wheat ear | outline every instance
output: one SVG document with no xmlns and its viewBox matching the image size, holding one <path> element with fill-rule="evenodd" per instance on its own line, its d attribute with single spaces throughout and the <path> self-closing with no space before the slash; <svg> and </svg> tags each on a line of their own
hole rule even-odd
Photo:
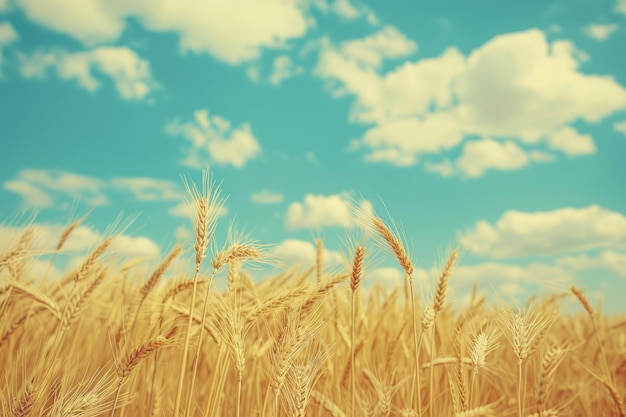
<svg viewBox="0 0 626 417">
<path fill-rule="evenodd" d="M 413 277 L 414 267 L 408 254 L 401 241 L 387 226 L 379 217 L 372 217 L 371 221 L 374 228 L 393 253 L 405 273 L 405 283 L 409 290 L 409 295 L 410 299 L 413 337 L 414 371 L 411 384 L 410 395 L 410 408 L 413 408 L 413 397 L 417 385 L 418 411 L 418 415 L 421 415 L 421 387 L 419 371 L 419 347 L 421 340 L 418 342 L 417 329 L 417 322 L 413 284 Z"/>
<path fill-rule="evenodd" d="M 185 180 L 185 185 L 192 204 L 195 206 L 196 224 L 196 238 L 194 248 L 196 253 L 192 295 L 190 302 L 189 315 L 186 329 L 182 355 L 180 365 L 178 383 L 174 407 L 174 417 L 180 416 L 180 408 L 187 364 L 191 330 L 196 300 L 198 280 L 203 259 L 205 258 L 207 249 L 211 240 L 212 240 L 218 214 L 223 205 L 223 201 L 219 197 L 219 188 L 214 189 L 207 170 L 203 171 L 202 192 L 199 192 L 195 186 L 191 187 Z M 207 286 L 211 287 L 211 281 Z"/>
<path fill-rule="evenodd" d="M 356 410 L 356 379 L 354 374 L 355 352 L 355 294 L 360 284 L 363 273 L 363 264 L 365 253 L 365 248 L 360 246 L 356 248 L 356 249 L 350 277 L 351 297 L 351 343 L 350 347 L 351 353 L 351 363 L 352 363 L 350 375 L 351 375 L 351 416 L 354 417 Z"/>
<path fill-rule="evenodd" d="M 111 412 L 111 417 L 114 416 L 121 391 L 123 383 L 133 370 L 145 359 L 159 349 L 172 343 L 177 331 L 175 326 L 166 336 L 160 335 L 153 339 L 136 347 L 127 355 L 119 366 L 117 371 L 118 377 L 118 384 L 116 393 Z"/>
<path fill-rule="evenodd" d="M 588 299 L 584 294 L 581 289 L 575 286 L 571 286 L 571 290 L 575 297 L 579 300 L 581 304 L 587 312 L 589 316 L 591 321 L 602 358 L 603 362 L 604 370 L 606 376 L 612 383 L 612 378 L 608 363 L 607 357 L 604 349 L 602 341 L 599 334 L 595 313 L 594 309 Z"/>
<path fill-rule="evenodd" d="M 433 301 L 432 334 L 431 341 L 430 358 L 431 364 L 434 359 L 436 323 L 436 318 L 439 312 L 443 309 L 449 278 L 458 257 L 458 249 L 454 249 L 448 259 L 443 269 L 437 284 Z M 430 367 L 429 373 L 430 371 L 429 409 L 430 417 L 434 416 L 433 398 L 434 394 L 434 367 Z"/>
</svg>

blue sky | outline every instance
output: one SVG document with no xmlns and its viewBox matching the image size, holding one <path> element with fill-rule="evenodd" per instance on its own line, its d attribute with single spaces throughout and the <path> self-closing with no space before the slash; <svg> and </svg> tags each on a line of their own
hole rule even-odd
<svg viewBox="0 0 626 417">
<path fill-rule="evenodd" d="M 464 256 L 453 281 L 456 299 L 463 300 L 474 280 L 487 292 L 522 301 L 531 294 L 580 285 L 596 300 L 601 297 L 607 310 L 625 312 L 618 294 L 626 292 L 626 167 L 626 1 L 429 2 L 413 1 L 358 2 L 354 0 L 111 1 L 99 0 L 0 0 L 0 211 L 5 245 L 20 229 L 19 213 L 37 213 L 38 246 L 52 248 L 63 226 L 89 212 L 89 217 L 67 246 L 67 262 L 92 247 L 121 212 L 140 215 L 119 239 L 117 250 L 130 256 L 163 257 L 177 239 L 192 247 L 181 174 L 200 182 L 202 168 L 209 168 L 228 199 L 219 221 L 218 242 L 223 242 L 227 225 L 233 221 L 262 243 L 272 244 L 271 253 L 286 264 L 313 262 L 315 237 L 324 237 L 329 265 L 339 264 L 342 238 L 356 230 L 348 209 L 349 198 L 386 217 L 386 208 L 403 226 L 417 265 L 416 282 L 428 280 L 441 250 L 459 244 Z M 373 265 L 366 280 L 394 286 L 402 279 L 392 258 Z"/>
</svg>

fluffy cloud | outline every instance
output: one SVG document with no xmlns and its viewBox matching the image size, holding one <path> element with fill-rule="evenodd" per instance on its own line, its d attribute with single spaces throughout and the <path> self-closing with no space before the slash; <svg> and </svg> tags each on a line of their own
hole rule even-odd
<svg viewBox="0 0 626 417">
<path fill-rule="evenodd" d="M 621 13 L 626 14 L 626 0 L 617 0 L 616 5 L 615 11 Z"/>
<path fill-rule="evenodd" d="M 120 177 L 111 180 L 111 184 L 114 188 L 132 193 L 135 199 L 139 201 L 160 201 L 181 200 L 185 197 L 181 190 L 180 186 L 176 183 L 166 180 L 162 180 L 144 177 Z"/>
<path fill-rule="evenodd" d="M 274 247 L 271 251 L 271 256 L 280 262 L 286 265 L 299 265 L 304 267 L 314 265 L 317 258 L 317 252 L 316 248 L 312 243 L 300 240 L 292 239 L 287 239 Z M 325 248 L 323 250 L 323 258 L 326 265 L 338 265 L 342 263 L 343 259 L 340 253 L 336 251 L 331 251 Z"/>
<path fill-rule="evenodd" d="M 615 111 L 626 107 L 626 90 L 610 77 L 589 75 L 578 72 L 579 62 L 587 59 L 585 54 L 578 51 L 572 43 L 567 41 L 555 41 L 550 45 L 541 31 L 535 29 L 524 32 L 498 36 L 472 52 L 467 60 L 467 70 L 457 81 L 456 89 L 460 100 L 459 112 L 468 125 L 468 130 L 474 133 L 505 137 L 516 137 L 531 145 L 558 128 L 577 119 L 582 119 L 588 122 L 596 122 Z"/>
<path fill-rule="evenodd" d="M 287 210 L 285 221 L 286 227 L 291 230 L 320 228 L 327 227 L 353 227 L 355 224 L 355 219 L 353 215 L 351 203 L 345 197 L 338 195 L 331 195 L 327 196 L 321 195 L 307 194 L 303 202 L 295 202 L 290 204 Z M 372 207 L 370 201 L 364 200 L 360 203 L 360 210 L 370 213 L 372 212 Z"/>
<path fill-rule="evenodd" d="M 291 59 L 286 55 L 281 55 L 276 58 L 273 63 L 273 69 L 271 74 L 269 77 L 269 82 L 276 86 L 280 85 L 282 81 L 286 79 L 291 78 L 304 72 L 303 68 L 295 65 Z"/>
<path fill-rule="evenodd" d="M 626 252 L 619 252 L 611 250 L 604 250 L 596 256 L 592 256 L 585 254 L 575 256 L 563 257 L 556 260 L 556 264 L 567 269 L 579 271 L 591 269 L 605 269 L 610 270 L 622 278 L 626 278 Z"/>
<path fill-rule="evenodd" d="M 177 0 L 132 1 L 126 2 L 99 0 L 83 0 L 77 5 L 73 0 L 53 0 L 42 2 L 35 0 L 17 0 L 19 5 L 29 19 L 45 27 L 65 34 L 89 46 L 117 41 L 126 28 L 130 17 L 150 31 L 178 34 L 180 50 L 198 53 L 209 53 L 221 60 L 233 64 L 258 58 L 263 48 L 282 48 L 291 39 L 304 36 L 311 23 L 302 7 L 302 2 L 298 0 L 234 0 L 226 2 L 218 1 L 190 0 L 181 8 Z"/>
<path fill-rule="evenodd" d="M 483 175 L 485 171 L 490 169 L 497 170 L 518 170 L 526 166 L 533 160 L 541 161 L 544 160 L 541 153 L 528 153 L 514 142 L 511 141 L 499 142 L 489 138 L 486 138 L 481 140 L 471 141 L 464 145 L 461 155 L 456 162 L 456 166 L 461 173 L 468 177 L 478 177 Z"/>
<path fill-rule="evenodd" d="M 64 171 L 52 171 L 29 169 L 21 170 L 16 179 L 3 182 L 4 189 L 17 193 L 23 198 L 23 206 L 30 208 L 51 208 L 56 206 L 59 200 L 63 201 L 62 207 L 66 206 L 72 198 L 79 197 L 88 204 L 95 206 L 106 204 L 108 200 L 102 191 L 105 182 L 95 178 Z"/>
<path fill-rule="evenodd" d="M 439 153 L 445 150 L 451 149 L 459 145 L 463 138 L 459 125 L 453 114 L 444 112 L 439 112 L 420 117 L 393 120 L 381 123 L 365 132 L 362 139 L 353 143 L 352 149 L 358 149 L 364 147 L 371 150 L 364 158 L 370 161 L 387 161 L 401 166 L 406 165 L 410 162 L 415 162 L 418 155 L 430 153 Z"/>
<path fill-rule="evenodd" d="M 611 77 L 585 74 L 578 70 L 579 64 L 589 58 L 569 41 L 548 42 L 544 33 L 536 29 L 522 32 L 499 35 L 474 50 L 466 57 L 455 48 L 448 48 L 438 57 L 405 62 L 389 72 L 381 74 L 370 65 L 363 65 L 365 53 L 348 53 L 340 47 L 323 41 L 315 74 L 327 81 L 334 97 L 350 95 L 354 97 L 349 119 L 355 123 L 374 124 L 360 138 L 352 143 L 351 149 L 364 149 L 364 160 L 391 163 L 402 166 L 421 163 L 423 153 L 435 156 L 459 147 L 468 135 L 503 140 L 499 144 L 486 139 L 466 146 L 465 152 L 483 158 L 486 152 L 503 152 L 509 163 L 490 163 L 487 169 L 518 169 L 533 161 L 547 161 L 555 159 L 539 150 L 543 143 L 571 156 L 592 153 L 595 148 L 591 138 L 575 131 L 567 126 L 577 120 L 594 123 L 619 110 L 626 108 L 626 89 Z M 485 165 L 483 160 L 473 162 L 466 159 L 462 162 L 430 161 L 427 166 L 429 170 L 447 175 L 467 172 L 462 168 Z M 475 169 L 476 173 L 485 173 L 485 169 Z M 531 149 L 522 150 L 520 144 Z M 377 58 L 369 58 L 375 64 Z"/>
<path fill-rule="evenodd" d="M 114 192 L 129 193 L 135 201 L 181 201 L 185 199 L 185 194 L 177 183 L 171 181 L 146 177 L 118 177 L 107 180 L 60 170 L 25 169 L 20 171 L 15 179 L 6 181 L 3 185 L 4 189 L 18 194 L 22 197 L 24 206 L 30 208 L 66 208 L 77 198 L 89 205 L 94 206 L 108 204 L 110 194 Z"/>
<path fill-rule="evenodd" d="M 533 162 L 550 162 L 555 158 L 551 155 L 537 150 L 527 151 L 512 141 L 499 142 L 491 138 L 483 138 L 483 139 L 466 142 L 462 149 L 459 157 L 453 163 L 449 158 L 437 163 L 426 163 L 424 167 L 427 171 L 434 172 L 446 177 L 457 174 L 467 178 L 476 178 L 482 176 L 488 170 L 512 171 L 521 169 Z"/>
<path fill-rule="evenodd" d="M 193 121 L 182 123 L 177 120 L 168 124 L 166 129 L 169 134 L 182 136 L 189 142 L 190 146 L 185 157 L 181 162 L 183 165 L 195 168 L 201 168 L 212 162 L 221 165 L 231 165 L 238 168 L 242 167 L 251 159 L 257 157 L 262 150 L 249 125 L 244 124 L 236 128 L 232 128 L 230 122 L 218 115 L 210 116 L 207 109 L 195 111 Z"/>
<path fill-rule="evenodd" d="M 465 66 L 463 55 L 454 48 L 447 49 L 440 57 L 424 59 L 414 62 L 406 62 L 382 76 L 372 67 L 362 65 L 359 61 L 346 55 L 344 51 L 329 45 L 322 45 L 319 61 L 314 73 L 330 82 L 334 96 L 354 95 L 356 100 L 351 111 L 351 120 L 362 123 L 381 123 L 387 121 L 420 115 L 425 116 L 431 106 L 441 109 L 450 108 L 453 98 L 450 84 L 463 70 Z"/>
<path fill-rule="evenodd" d="M 591 135 L 582 135 L 574 129 L 570 127 L 563 127 L 551 133 L 548 138 L 548 146 L 552 149 L 561 151 L 571 157 L 582 155 L 592 154 L 596 152 L 596 147 Z"/>
<path fill-rule="evenodd" d="M 345 42 L 341 45 L 341 51 L 343 55 L 360 63 L 371 67 L 378 68 L 384 59 L 392 59 L 405 57 L 413 53 L 417 50 L 417 44 L 408 38 L 392 26 L 388 26 L 377 32 L 364 38 Z"/>
<path fill-rule="evenodd" d="M 22 204 L 24 207 L 35 208 L 48 208 L 54 206 L 54 197 L 49 193 L 43 190 L 39 187 L 23 179 L 7 180 L 3 185 L 5 190 L 13 192 L 19 195 L 22 199 Z"/>
<path fill-rule="evenodd" d="M 10 22 L 0 22 L 0 47 L 11 43 L 17 40 L 19 36 L 13 27 Z"/>
<path fill-rule="evenodd" d="M 114 41 L 122 34 L 125 26 L 123 15 L 117 13 L 111 3 L 99 0 L 90 0 L 82 1 L 77 4 L 70 0 L 57 0 L 42 2 L 35 0 L 18 0 L 18 4 L 29 19 L 47 28 L 70 36 L 88 45 Z"/>
<path fill-rule="evenodd" d="M 91 92 L 96 91 L 101 85 L 100 76 L 109 77 L 114 83 L 118 93 L 124 100 L 141 100 L 157 88 L 156 82 L 152 79 L 148 62 L 140 58 L 137 54 L 127 47 L 101 47 L 81 52 L 69 52 L 60 50 L 52 51 L 41 51 L 28 55 L 20 55 L 21 73 L 25 78 L 45 78 L 49 69 L 53 69 L 58 77 L 65 80 L 73 80 L 82 88 Z"/>
<path fill-rule="evenodd" d="M 531 212 L 507 211 L 494 225 L 483 220 L 476 223 L 472 229 L 459 233 L 458 239 L 462 246 L 475 255 L 493 258 L 516 258 L 532 256 L 545 256 L 563 254 L 601 248 L 626 248 L 626 217 L 622 214 L 597 206 L 593 205 L 585 208 L 563 208 L 551 211 Z"/>
<path fill-rule="evenodd" d="M 375 13 L 363 4 L 355 4 L 350 0 L 331 0 L 331 4 L 326 0 L 311 0 L 311 3 L 320 10 L 325 13 L 331 13 L 341 17 L 342 19 L 351 20 L 363 17 L 367 20 L 368 23 L 374 26 L 378 25 L 379 21 Z"/>
<path fill-rule="evenodd" d="M 2 52 L 4 47 L 16 41 L 19 37 L 17 33 L 13 27 L 9 22 L 0 22 L 0 70 L 3 63 L 3 56 Z"/>
<path fill-rule="evenodd" d="M 251 194 L 251 199 L 254 203 L 261 204 L 273 204 L 282 202 L 284 198 L 280 193 L 275 193 L 268 190 L 263 190 L 260 192 Z"/>
<path fill-rule="evenodd" d="M 598 41 L 603 41 L 609 38 L 614 32 L 618 30 L 619 26 L 616 24 L 591 24 L 584 27 L 584 31 L 586 35 Z"/>
</svg>

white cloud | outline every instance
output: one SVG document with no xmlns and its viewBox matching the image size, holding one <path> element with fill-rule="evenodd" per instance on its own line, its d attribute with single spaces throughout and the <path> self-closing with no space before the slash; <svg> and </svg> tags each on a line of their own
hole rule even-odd
<svg viewBox="0 0 626 417">
<path fill-rule="evenodd" d="M 121 177 L 111 179 L 111 184 L 114 188 L 132 193 L 135 199 L 139 201 L 160 201 L 181 200 L 185 197 L 181 190 L 180 186 L 176 182 L 145 177 Z"/>
<path fill-rule="evenodd" d="M 333 4 L 332 9 L 338 15 L 348 19 L 353 19 L 359 17 L 361 13 L 353 4 L 351 4 L 350 0 L 335 0 Z"/>
<path fill-rule="evenodd" d="M 108 199 L 102 192 L 105 183 L 95 178 L 64 171 L 52 171 L 29 169 L 21 170 L 16 179 L 6 181 L 3 185 L 6 190 L 20 194 L 23 200 L 22 205 L 29 208 L 51 208 L 57 206 L 58 200 L 65 200 L 65 205 L 69 204 L 67 200 L 79 197 L 90 205 L 102 205 L 108 203 Z"/>
<path fill-rule="evenodd" d="M 268 190 L 263 190 L 260 192 L 251 194 L 251 199 L 254 203 L 261 204 L 273 204 L 282 202 L 285 198 L 279 193 L 275 193 Z"/>
<path fill-rule="evenodd" d="M 397 148 L 387 148 L 385 149 L 376 149 L 364 156 L 364 161 L 373 163 L 386 162 L 401 167 L 411 166 L 416 164 L 416 158 L 414 154 L 407 153 Z"/>
<path fill-rule="evenodd" d="M 136 15 L 149 30 L 174 32 L 180 34 L 180 49 L 196 52 L 208 52 L 220 59 L 229 63 L 234 64 L 258 58 L 263 48 L 282 48 L 288 40 L 305 36 L 309 24 L 304 12 L 300 7 L 300 2 L 295 0 L 269 0 L 261 2 L 254 0 L 238 0 L 226 2 L 211 2 L 196 0 L 193 5 L 183 8 L 179 8 L 177 0 L 159 0 L 156 5 L 152 2 L 146 3 Z"/>
<path fill-rule="evenodd" d="M 221 165 L 231 165 L 238 168 L 242 167 L 250 160 L 258 156 L 261 148 L 249 125 L 245 123 L 236 128 L 232 128 L 230 122 L 218 115 L 210 116 L 207 109 L 195 111 L 193 121 L 182 123 L 177 120 L 168 124 L 166 128 L 167 132 L 173 135 L 182 135 L 191 145 L 184 160 L 180 161 L 184 165 L 195 168 L 201 168 L 212 162 Z"/>
<path fill-rule="evenodd" d="M 581 134 L 571 127 L 562 127 L 549 135 L 548 140 L 548 146 L 552 149 L 561 151 L 571 157 L 596 153 L 596 147 L 591 135 L 585 135 Z"/>
<path fill-rule="evenodd" d="M 54 0 L 42 2 L 35 0 L 17 0 L 19 5 L 29 19 L 45 27 L 70 36 L 88 45 L 99 43 L 111 42 L 117 39 L 123 32 L 125 25 L 122 15 L 115 10 L 111 3 L 99 0 L 85 0 L 77 3 L 71 0 Z"/>
<path fill-rule="evenodd" d="M 615 122 L 613 125 L 613 129 L 617 132 L 624 133 L 622 134 L 626 135 L 626 120 L 619 122 Z"/>
<path fill-rule="evenodd" d="M 612 77 L 586 74 L 579 71 L 579 65 L 590 58 L 568 41 L 548 42 L 544 33 L 536 28 L 522 32 L 499 35 L 474 50 L 466 57 L 455 48 L 449 48 L 437 57 L 405 62 L 389 72 L 382 74 L 352 57 L 339 47 L 331 45 L 327 40 L 321 43 L 319 59 L 315 74 L 327 81 L 335 98 L 350 95 L 354 97 L 349 119 L 355 123 L 374 124 L 355 144 L 371 150 L 363 154 L 366 160 L 384 161 L 400 165 L 419 163 L 421 154 L 439 154 L 459 147 L 468 135 L 502 140 L 505 144 L 497 147 L 509 160 L 507 166 L 527 166 L 529 161 L 549 161 L 555 159 L 547 153 L 538 153 L 541 145 L 572 122 L 580 120 L 593 124 L 615 112 L 626 108 L 626 89 Z M 578 140 L 553 140 L 573 154 L 579 155 L 590 151 L 589 141 L 578 136 Z M 449 173 L 449 166 L 437 161 L 428 165 L 429 169 Z M 480 147 L 490 146 L 494 152 L 496 146 L 484 141 Z M 529 148 L 522 152 L 517 142 Z"/>
<path fill-rule="evenodd" d="M 530 157 L 525 151 L 512 141 L 507 141 L 502 143 L 489 138 L 485 138 L 480 140 L 470 141 L 464 145 L 461 155 L 456 162 L 457 168 L 465 175 L 469 177 L 478 177 L 483 175 L 488 169 L 505 170 L 518 170 L 526 166 L 530 161 Z"/>
<path fill-rule="evenodd" d="M 151 92 L 157 88 L 156 82 L 152 79 L 148 62 L 142 59 L 133 51 L 126 47 L 100 47 L 91 50 L 73 53 L 60 50 L 52 51 L 41 51 L 28 55 L 20 55 L 22 77 L 28 78 L 45 78 L 50 68 L 54 69 L 59 78 L 67 80 L 74 80 L 79 86 L 88 91 L 93 92 L 101 87 L 100 74 L 111 79 L 114 83 L 118 93 L 124 100 L 143 100 Z"/>
<path fill-rule="evenodd" d="M 436 173 L 444 177 L 460 174 L 466 178 L 479 178 L 489 170 L 510 171 L 522 169 L 533 162 L 550 162 L 554 160 L 553 155 L 537 150 L 526 151 L 513 141 L 500 142 L 490 138 L 485 138 L 466 142 L 462 149 L 460 156 L 453 162 L 447 158 L 439 162 L 428 162 L 423 166 L 427 171 Z"/>
<path fill-rule="evenodd" d="M 57 191 L 61 191 L 69 193 L 79 193 L 84 191 L 93 192 L 97 192 L 103 187 L 104 182 L 95 178 L 65 171 L 51 171 L 31 169 L 25 169 L 20 172 L 19 177 L 23 179 L 40 185 L 46 188 Z"/>
<path fill-rule="evenodd" d="M 447 49 L 440 57 L 424 59 L 414 62 L 405 62 L 383 76 L 370 67 L 361 65 L 358 61 L 348 56 L 344 52 L 329 45 L 322 45 L 318 64 L 315 73 L 319 76 L 335 83 L 333 90 L 335 96 L 354 95 L 356 100 L 351 111 L 351 120 L 362 123 L 379 123 L 402 118 L 426 115 L 431 105 L 441 110 L 450 107 L 454 99 L 449 85 L 464 70 L 465 64 L 463 55 L 454 48 Z"/>
<path fill-rule="evenodd" d="M 394 27 L 392 26 L 388 26 L 375 33 L 362 39 L 353 40 L 342 43 L 341 48 L 343 55 L 362 64 L 376 68 L 380 67 L 383 59 L 393 59 L 405 57 L 413 53 L 417 50 L 417 45 Z"/>
<path fill-rule="evenodd" d="M 107 180 L 60 170 L 24 169 L 18 173 L 17 178 L 7 181 L 3 184 L 5 189 L 21 195 L 24 207 L 35 208 L 56 208 L 60 209 L 69 207 L 76 198 L 90 206 L 97 206 L 109 204 L 109 195 L 113 192 L 122 192 L 131 194 L 134 201 L 144 201 L 148 202 L 161 201 L 184 201 L 185 195 L 177 183 L 166 180 L 144 177 L 119 177 Z"/>
<path fill-rule="evenodd" d="M 582 119 L 588 122 L 596 122 L 615 111 L 626 107 L 626 90 L 611 77 L 590 75 L 578 72 L 579 62 L 586 60 L 585 54 L 577 50 L 570 41 L 556 41 L 549 45 L 542 31 L 534 29 L 523 32 L 498 36 L 472 52 L 467 61 L 468 69 L 457 81 L 456 88 L 460 102 L 459 111 L 466 123 L 469 132 L 490 136 L 515 137 L 532 145 L 559 127 L 577 119 Z"/>
<path fill-rule="evenodd" d="M 551 24 L 546 31 L 548 33 L 561 33 L 562 31 L 562 27 L 556 24 Z"/>
<path fill-rule="evenodd" d="M 308 266 L 316 264 L 317 252 L 316 248 L 312 243 L 300 240 L 292 239 L 287 239 L 274 247 L 271 251 L 271 256 L 286 265 L 295 265 Z M 338 265 L 342 263 L 343 259 L 340 253 L 336 251 L 330 251 L 324 247 L 323 252 L 324 263 L 328 265 Z"/>
<path fill-rule="evenodd" d="M 198 53 L 209 53 L 221 60 L 233 64 L 258 58 L 263 48 L 283 48 L 290 39 L 303 37 L 311 23 L 305 14 L 302 3 L 298 0 L 246 0 L 216 1 L 190 0 L 181 8 L 177 0 L 166 0 L 115 2 L 103 0 L 82 0 L 77 6 L 73 0 L 53 0 L 42 2 L 35 0 L 18 0 L 19 4 L 29 19 L 45 27 L 63 33 L 91 46 L 118 40 L 124 31 L 131 17 L 149 31 L 178 34 L 180 50 Z"/>
<path fill-rule="evenodd" d="M 445 159 L 440 162 L 432 163 L 425 163 L 424 167 L 426 171 L 437 173 L 443 177 L 449 177 L 455 174 L 456 170 L 453 164 L 450 159 Z"/>
<path fill-rule="evenodd" d="M 616 5 L 615 11 L 624 14 L 626 14 L 626 0 L 617 0 Z"/>
<path fill-rule="evenodd" d="M 13 27 L 10 22 L 0 22 L 0 47 L 7 45 L 16 41 L 19 37 L 17 33 Z"/>
<path fill-rule="evenodd" d="M 22 206 L 30 208 L 46 208 L 54 206 L 54 197 L 50 194 L 37 186 L 25 180 L 19 179 L 14 180 L 10 180 L 3 183 L 4 189 L 20 195 L 22 199 Z"/>
<path fill-rule="evenodd" d="M 619 26 L 616 24 L 591 24 L 584 27 L 583 29 L 586 35 L 598 41 L 603 41 L 609 38 L 613 33 L 619 29 Z"/>
<path fill-rule="evenodd" d="M 285 224 L 288 229 L 293 230 L 310 228 L 335 227 L 353 227 L 355 224 L 351 203 L 344 197 L 339 195 L 331 195 L 327 196 L 321 195 L 307 194 L 302 203 L 298 202 L 291 203 L 288 208 L 285 219 Z M 371 212 L 372 208 L 371 203 L 364 199 L 360 204 L 360 208 L 367 212 Z"/>
<path fill-rule="evenodd" d="M 4 58 L 3 57 L 3 47 L 12 43 L 16 41 L 19 37 L 17 33 L 13 27 L 9 22 L 0 22 L 0 70 L 3 63 Z"/>
<path fill-rule="evenodd" d="M 478 221 L 472 229 L 458 233 L 458 239 L 462 246 L 475 255 L 493 258 L 515 258 L 531 256 L 549 256 L 602 248 L 626 248 L 626 217 L 620 213 L 593 205 L 583 208 L 563 208 L 550 211 L 530 212 L 508 211 L 493 225 L 484 220 Z"/>
<path fill-rule="evenodd" d="M 299 66 L 295 66 L 292 60 L 286 55 L 281 55 L 276 58 L 273 63 L 273 70 L 269 78 L 269 82 L 275 86 L 280 85 L 282 81 L 286 79 L 291 78 L 304 72 L 303 68 Z"/>
<path fill-rule="evenodd" d="M 313 5 L 324 13 L 332 13 L 346 20 L 353 20 L 359 18 L 364 17 L 370 25 L 375 26 L 379 24 L 378 18 L 374 12 L 366 6 L 361 3 L 355 4 L 350 0 L 330 0 L 331 4 L 326 0 L 309 0 Z"/>
<path fill-rule="evenodd" d="M 357 141 L 357 146 L 363 146 L 372 149 L 372 153 L 383 150 L 394 149 L 398 151 L 397 155 L 404 161 L 416 161 L 416 157 L 421 154 L 432 153 L 436 154 L 455 147 L 464 139 L 458 123 L 453 114 L 444 112 L 438 112 L 421 117 L 396 119 L 382 123 L 366 131 L 361 140 Z M 394 159 L 387 159 L 390 163 Z"/>
<path fill-rule="evenodd" d="M 623 278 L 626 278 L 626 252 L 619 252 L 611 250 L 606 250 L 595 256 L 591 256 L 587 254 L 583 254 L 576 256 L 563 257 L 556 260 L 556 264 L 562 267 L 578 271 L 589 269 L 605 269 L 613 271 L 617 275 Z"/>
</svg>

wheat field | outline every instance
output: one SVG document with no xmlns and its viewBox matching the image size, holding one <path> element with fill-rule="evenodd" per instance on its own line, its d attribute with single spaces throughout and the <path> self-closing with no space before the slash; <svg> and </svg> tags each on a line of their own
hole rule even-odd
<svg viewBox="0 0 626 417">
<path fill-rule="evenodd" d="M 460 309 L 446 300 L 448 285 L 454 285 L 454 270 L 460 252 L 452 249 L 443 261 L 430 300 L 415 295 L 411 257 L 396 230 L 376 215 L 361 219 L 362 227 L 374 236 L 373 242 L 352 241 L 350 258 L 343 270 L 331 272 L 325 268 L 322 241 L 317 241 L 318 261 L 307 270 L 287 269 L 269 279 L 257 280 L 247 265 L 251 262 L 271 262 L 265 246 L 238 238 L 224 244 L 213 241 L 221 200 L 218 189 L 204 183 L 202 189 L 187 186 L 195 212 L 195 240 L 187 247 L 174 247 L 148 275 L 138 272 L 132 261 L 120 262 L 108 252 L 117 235 L 107 236 L 86 256 L 79 267 L 65 271 L 62 278 L 53 281 L 28 277 L 29 262 L 42 255 L 55 257 L 78 224 L 69 225 L 59 239 L 54 253 L 40 254 L 29 249 L 34 232 L 27 228 L 0 256 L 0 404 L 1 416 L 108 416 L 112 417 L 185 416 L 349 417 L 360 416 L 510 416 L 529 417 L 578 416 L 626 416 L 626 319 L 606 316 L 577 287 L 542 298 L 537 297 L 519 309 L 502 303 L 490 306 L 476 286 L 467 305 Z M 379 247 L 405 271 L 405 284 L 397 288 L 366 286 L 368 260 Z M 192 275 L 170 270 L 185 253 L 191 254 Z M 563 302 L 575 302 L 578 311 L 565 313 L 561 307 Z"/>
</svg>

